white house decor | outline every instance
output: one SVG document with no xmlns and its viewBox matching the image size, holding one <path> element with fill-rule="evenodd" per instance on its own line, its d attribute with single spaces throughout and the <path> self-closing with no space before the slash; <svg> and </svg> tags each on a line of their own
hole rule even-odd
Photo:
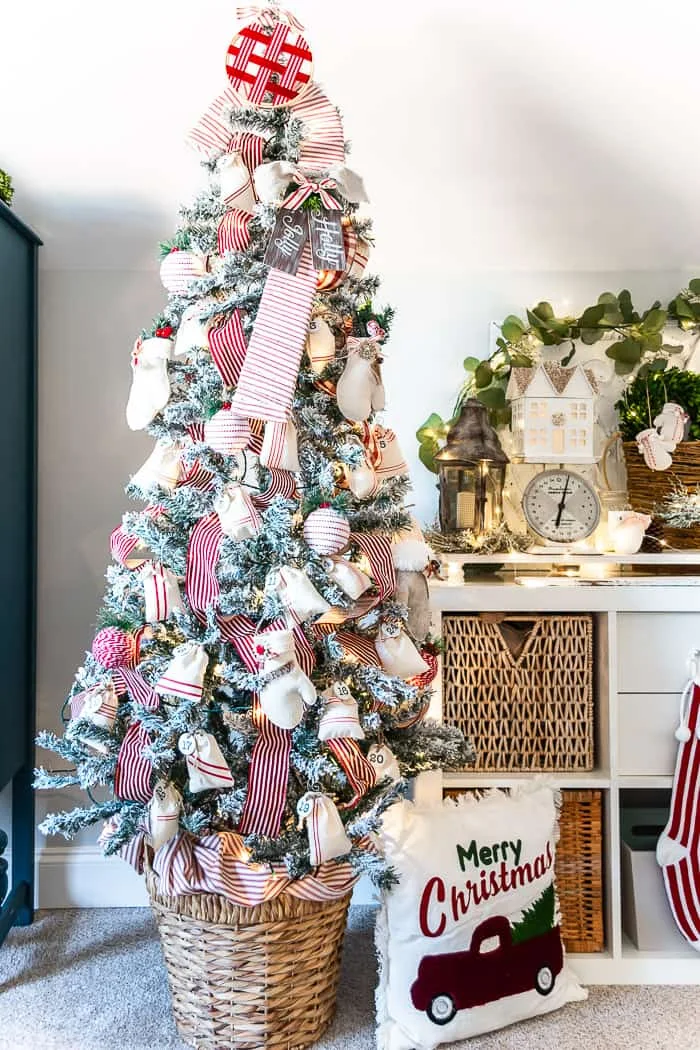
<svg viewBox="0 0 700 1050">
<path fill-rule="evenodd" d="M 522 462 L 549 463 L 595 463 L 594 444 L 595 402 L 598 392 L 598 384 L 592 371 L 579 365 L 569 368 L 553 363 L 542 363 L 533 368 L 513 368 L 505 395 L 512 403 L 512 430 L 515 457 Z"/>
</svg>

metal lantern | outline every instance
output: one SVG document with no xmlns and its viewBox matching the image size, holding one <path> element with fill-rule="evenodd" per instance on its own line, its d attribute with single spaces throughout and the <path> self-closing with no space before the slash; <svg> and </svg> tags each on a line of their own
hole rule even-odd
<svg viewBox="0 0 700 1050">
<path fill-rule="evenodd" d="M 440 526 L 443 534 L 470 529 L 476 536 L 499 527 L 502 520 L 502 500 L 506 466 L 509 461 L 500 444 L 497 434 L 488 421 L 486 406 L 476 399 L 468 399 L 462 404 L 459 416 L 448 432 L 445 447 L 434 457 L 439 469 L 440 504 L 439 508 Z"/>
</svg>

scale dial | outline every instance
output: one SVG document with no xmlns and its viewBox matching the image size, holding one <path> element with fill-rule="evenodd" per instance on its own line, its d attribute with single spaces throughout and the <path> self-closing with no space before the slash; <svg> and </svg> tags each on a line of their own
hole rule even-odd
<svg viewBox="0 0 700 1050">
<path fill-rule="evenodd" d="M 559 469 L 542 472 L 533 478 L 524 492 L 522 503 L 524 515 L 530 528 L 540 537 L 550 542 L 568 544 L 579 542 L 591 535 L 597 527 L 600 517 L 600 504 L 595 491 L 588 481 L 578 474 L 568 470 Z"/>
</svg>

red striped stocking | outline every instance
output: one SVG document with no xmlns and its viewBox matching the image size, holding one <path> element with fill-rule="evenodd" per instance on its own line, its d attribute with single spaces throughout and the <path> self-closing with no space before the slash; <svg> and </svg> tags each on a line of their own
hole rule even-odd
<svg viewBox="0 0 700 1050">
<path fill-rule="evenodd" d="M 700 653 L 696 651 L 690 657 L 691 677 L 682 696 L 680 723 L 676 735 L 679 745 L 672 793 L 670 819 L 657 844 L 657 860 L 662 868 L 668 899 L 678 927 L 685 938 L 696 950 L 700 950 L 700 685 L 698 681 L 698 660 Z"/>
</svg>

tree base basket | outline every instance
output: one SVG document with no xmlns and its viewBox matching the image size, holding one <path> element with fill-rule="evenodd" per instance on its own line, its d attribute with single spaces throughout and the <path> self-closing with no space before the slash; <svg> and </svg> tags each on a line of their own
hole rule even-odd
<svg viewBox="0 0 700 1050">
<path fill-rule="evenodd" d="M 147 869 L 146 879 L 167 969 L 175 1020 L 182 1040 L 199 1050 L 294 1050 L 312 1045 L 328 1027 L 334 1017 L 342 945 L 350 894 L 333 901 L 304 901 L 284 893 L 273 900 L 254 907 L 238 907 L 222 896 L 202 894 L 176 897 L 161 896 L 155 874 Z"/>
<path fill-rule="evenodd" d="M 653 471 L 648 468 L 634 441 L 624 441 L 623 445 L 627 474 L 627 486 L 630 503 L 635 510 L 651 514 L 655 506 L 664 500 L 679 483 L 691 489 L 700 484 L 700 441 L 684 441 L 674 450 L 672 467 L 666 471 Z M 700 549 L 700 525 L 685 529 L 670 527 L 658 518 L 653 521 L 666 544 L 677 549 Z"/>
</svg>

